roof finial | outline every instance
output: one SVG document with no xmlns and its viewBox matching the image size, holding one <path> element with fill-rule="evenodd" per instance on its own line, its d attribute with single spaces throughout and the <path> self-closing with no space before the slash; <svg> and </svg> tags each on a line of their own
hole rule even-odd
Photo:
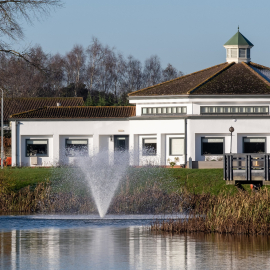
<svg viewBox="0 0 270 270">
<path fill-rule="evenodd" d="M 239 24 L 238 26 L 238 33 L 239 31 Z"/>
</svg>

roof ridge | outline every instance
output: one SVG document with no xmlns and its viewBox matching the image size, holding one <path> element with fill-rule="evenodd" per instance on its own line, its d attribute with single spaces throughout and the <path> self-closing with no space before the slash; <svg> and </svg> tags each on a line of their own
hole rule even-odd
<svg viewBox="0 0 270 270">
<path fill-rule="evenodd" d="M 4 99 L 17 99 L 21 100 L 26 99 L 24 100 L 30 99 L 28 100 L 35 99 L 83 99 L 83 97 L 7 97 Z"/>
<path fill-rule="evenodd" d="M 227 69 L 231 66 L 235 64 L 235 62 L 230 62 L 232 63 L 228 63 L 225 67 L 218 71 L 214 74 L 212 75 L 208 78 L 202 82 L 200 83 L 192 89 L 187 92 L 187 94 L 190 94 L 206 83 L 221 73 Z"/>
<path fill-rule="evenodd" d="M 247 63 L 243 62 L 240 62 L 249 70 L 256 76 L 260 79 L 266 84 L 270 87 L 270 83 L 257 72 L 250 67 Z"/>
<path fill-rule="evenodd" d="M 42 107 L 35 109 L 22 112 L 10 115 L 10 118 L 14 117 L 12 116 L 17 116 L 32 112 L 44 109 L 47 109 L 51 106 L 45 106 L 43 107 Z"/>
<path fill-rule="evenodd" d="M 270 70 L 270 68 L 256 63 L 252 62 L 249 63 L 252 65 L 254 65 L 260 67 L 258 68 L 262 68 Z"/>
<path fill-rule="evenodd" d="M 177 80 L 183 79 L 190 76 L 207 70 L 223 65 L 227 63 L 227 62 L 213 66 L 209 67 L 205 69 L 200 70 L 186 75 L 175 78 L 171 80 L 167 81 L 144 88 L 130 93 L 127 95 L 130 96 L 132 94 L 136 93 L 149 89 L 153 88 L 157 86 L 163 85 Z"/>
<path fill-rule="evenodd" d="M 53 108 L 126 108 L 133 107 L 131 108 L 135 107 L 134 108 L 137 106 L 131 106 L 133 105 L 127 106 L 83 106 L 78 105 L 74 106 L 46 106 L 44 107 Z"/>
</svg>

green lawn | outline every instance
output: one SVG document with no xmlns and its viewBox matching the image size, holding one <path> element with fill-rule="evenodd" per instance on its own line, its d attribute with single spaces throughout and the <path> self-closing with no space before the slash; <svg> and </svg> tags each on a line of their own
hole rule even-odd
<svg viewBox="0 0 270 270">
<path fill-rule="evenodd" d="M 226 186 L 225 181 L 223 181 L 223 169 L 185 169 L 143 168 L 130 168 L 125 181 L 120 185 L 120 189 L 127 188 L 131 190 L 135 189 L 138 190 L 142 189 L 146 186 L 151 186 L 156 185 L 167 192 L 180 192 L 185 187 L 189 192 L 196 193 L 208 193 L 217 194 L 223 191 L 233 193 L 237 190 L 234 186 Z M 5 180 L 5 183 L 9 183 L 10 187 L 15 191 L 29 185 L 34 186 L 38 183 L 47 181 L 51 181 L 55 191 L 63 191 L 67 192 L 74 191 L 79 191 L 79 193 L 84 193 L 85 189 L 85 182 L 79 180 L 83 178 L 76 170 L 76 174 L 72 168 L 32 168 L 24 167 L 22 168 L 5 168 L 0 173 L 0 177 Z"/>
<path fill-rule="evenodd" d="M 0 171 L 0 178 L 4 180 L 5 183 L 9 184 L 12 190 L 16 191 L 29 185 L 34 186 L 39 183 L 48 181 L 51 177 L 54 169 L 52 168 L 28 168 L 30 167 L 15 168 L 5 167 L 4 169 Z"/>
<path fill-rule="evenodd" d="M 146 180 L 148 184 L 153 185 L 155 184 L 160 186 L 160 187 L 168 192 L 181 192 L 182 189 L 185 188 L 190 192 L 198 194 L 199 193 L 206 193 L 217 194 L 223 191 L 233 193 L 238 189 L 234 186 L 227 186 L 225 181 L 223 179 L 223 169 L 183 169 L 177 168 L 173 169 L 165 168 L 151 168 L 147 169 L 137 168 L 136 169 L 132 168 L 130 173 L 133 179 L 133 183 L 143 186 Z"/>
</svg>

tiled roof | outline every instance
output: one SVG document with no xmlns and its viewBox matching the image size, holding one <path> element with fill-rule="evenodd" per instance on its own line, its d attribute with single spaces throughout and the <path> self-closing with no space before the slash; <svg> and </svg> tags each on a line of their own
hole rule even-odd
<svg viewBox="0 0 270 270">
<path fill-rule="evenodd" d="M 41 97 L 43 98 L 4 98 L 4 121 L 8 121 L 8 120 L 12 114 L 14 114 L 27 111 L 37 109 L 46 106 L 56 106 L 58 102 L 59 103 L 63 106 L 82 106 L 84 105 L 83 98 L 79 97 L 67 98 Z M 1 101 L 0 103 L 0 109 L 1 107 Z"/>
<path fill-rule="evenodd" d="M 197 86 L 202 83 L 210 77 L 221 71 L 229 65 L 227 62 L 222 64 L 218 65 L 187 75 L 153 86 L 140 90 L 130 93 L 129 96 L 146 96 L 167 95 L 181 95 L 186 94 L 190 91 Z"/>
<path fill-rule="evenodd" d="M 229 64 L 225 63 L 188 75 L 160 84 L 128 94 L 131 96 L 145 96 L 168 95 L 229 95 L 266 94 L 270 94 L 270 68 L 265 67 L 254 63 L 241 63 L 237 64 L 233 63 Z"/>
<path fill-rule="evenodd" d="M 226 95 L 241 94 L 270 94 L 270 84 L 265 81 L 260 75 L 246 64 L 242 63 L 240 64 L 235 64 L 214 78 L 206 84 L 197 89 L 194 93 L 195 95 L 204 94 L 208 95 L 215 94 L 221 95 L 228 94 Z"/>
<path fill-rule="evenodd" d="M 81 106 L 67 107 L 61 106 L 57 107 L 56 105 L 52 107 L 45 107 L 34 110 L 29 111 L 12 115 L 10 119 L 68 119 L 72 119 L 79 118 L 83 119 L 94 118 L 127 118 L 136 115 L 136 106 Z"/>
</svg>

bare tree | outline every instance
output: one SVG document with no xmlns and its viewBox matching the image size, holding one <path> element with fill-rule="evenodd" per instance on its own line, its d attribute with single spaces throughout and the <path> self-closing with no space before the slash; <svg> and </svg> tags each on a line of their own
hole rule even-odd
<svg viewBox="0 0 270 270">
<path fill-rule="evenodd" d="M 87 48 L 86 53 L 87 63 L 85 76 L 86 82 L 90 95 L 91 95 L 92 90 L 97 90 L 95 87 L 99 80 L 100 79 L 98 75 L 99 73 L 104 51 L 104 49 L 102 45 L 97 38 L 94 37 L 92 40 L 92 44 Z"/>
<path fill-rule="evenodd" d="M 22 55 L 10 48 L 10 44 L 2 40 L 3 37 L 6 37 L 14 41 L 18 41 L 24 37 L 23 29 L 19 20 L 25 20 L 27 23 L 32 24 L 34 18 L 39 19 L 41 16 L 48 15 L 52 8 L 61 6 L 61 0 L 1 0 L 0 1 L 0 51 L 13 54 L 17 56 Z"/>
<path fill-rule="evenodd" d="M 84 80 L 85 62 L 85 53 L 83 47 L 80 45 L 75 45 L 72 50 L 72 51 L 66 54 L 65 61 L 65 66 L 67 77 L 67 83 L 69 84 L 73 83 L 75 85 L 74 90 L 74 94 L 76 98 L 78 90 L 78 89 L 80 82 L 81 84 Z"/>
<path fill-rule="evenodd" d="M 127 60 L 126 66 L 125 81 L 125 85 L 123 86 L 126 94 L 131 92 L 134 91 L 139 90 L 142 86 L 142 81 L 143 77 L 142 70 L 142 66 L 140 61 L 135 59 L 133 56 L 129 56 Z"/>
<path fill-rule="evenodd" d="M 144 87 L 146 87 L 154 85 L 160 83 L 162 78 L 162 71 L 159 57 L 157 55 L 153 55 L 155 56 L 152 56 L 145 61 L 145 65 L 143 75 L 144 79 Z"/>
<path fill-rule="evenodd" d="M 179 71 L 174 67 L 170 64 L 168 64 L 166 68 L 162 71 L 162 80 L 163 82 L 171 80 L 178 77 L 183 76 L 183 73 L 180 71 Z"/>
</svg>

